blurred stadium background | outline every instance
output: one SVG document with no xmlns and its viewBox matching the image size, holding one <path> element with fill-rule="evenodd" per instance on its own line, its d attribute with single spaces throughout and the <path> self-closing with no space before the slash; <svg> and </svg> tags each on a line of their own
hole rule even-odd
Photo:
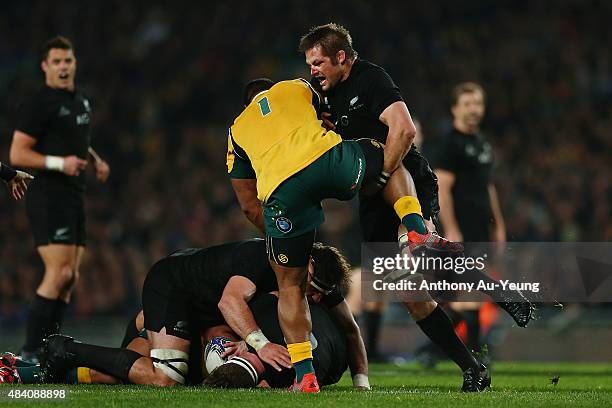
<svg viewBox="0 0 612 408">
<path fill-rule="evenodd" d="M 511 241 L 612 241 L 612 50 L 612 3 L 604 1 L 543 1 L 499 0 L 407 2 L 365 1 L 312 3 L 300 0 L 213 3 L 129 1 L 53 2 L 34 0 L 25 2 L 2 2 L 0 13 L 0 160 L 7 161 L 12 132 L 11 120 L 20 96 L 42 83 L 37 50 L 43 41 L 58 33 L 74 40 L 78 62 L 77 82 L 94 100 L 93 145 L 111 165 L 111 178 L 105 186 L 91 182 L 87 196 L 88 248 L 78 288 L 69 310 L 66 332 L 103 344 L 118 344 L 127 317 L 140 307 L 140 289 L 147 270 L 157 259 L 180 247 L 206 246 L 257 235 L 237 206 L 225 170 L 226 129 L 240 109 L 241 85 L 248 79 L 265 75 L 277 79 L 309 75 L 302 55 L 296 51 L 299 38 L 311 26 L 335 20 L 350 29 L 359 55 L 384 67 L 399 85 L 411 112 L 420 120 L 428 144 L 450 127 L 449 96 L 452 86 L 463 80 L 481 82 L 489 96 L 483 129 L 494 145 L 497 159 L 496 180 Z M 498 320 L 491 339 L 498 359 L 581 360 L 611 361 L 612 309 L 608 303 L 541 309 L 540 318 L 528 330 L 511 329 L 508 320 Z M 35 251 L 22 202 L 14 203 L 0 188 L 0 349 L 16 349 L 22 344 L 25 314 L 43 268 Z M 343 248 L 356 265 L 360 260 L 356 212 L 331 202 L 320 238 Z M 380 350 L 407 357 L 423 339 L 405 314 L 392 307 L 386 312 Z"/>
</svg>

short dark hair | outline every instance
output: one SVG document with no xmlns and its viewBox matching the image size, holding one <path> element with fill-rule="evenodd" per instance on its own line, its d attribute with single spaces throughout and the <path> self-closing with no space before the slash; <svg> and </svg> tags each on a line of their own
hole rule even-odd
<svg viewBox="0 0 612 408">
<path fill-rule="evenodd" d="M 454 87 L 451 96 L 451 106 L 456 106 L 459 100 L 460 96 L 467 93 L 471 93 L 480 92 L 482 95 L 484 100 L 486 100 L 486 94 L 482 86 L 474 82 L 464 82 L 459 84 Z"/>
<path fill-rule="evenodd" d="M 336 287 L 340 288 L 343 292 L 347 291 L 350 286 L 351 280 L 351 265 L 343 254 L 335 247 L 323 245 L 322 243 L 317 242 L 313 244 L 311 255 L 314 261 L 314 277 L 319 285 L 327 288 Z"/>
<path fill-rule="evenodd" d="M 215 388 L 250 388 L 255 386 L 257 384 L 253 384 L 253 379 L 245 367 L 235 364 L 231 364 L 225 363 L 216 368 L 204 381 L 203 384 Z"/>
<path fill-rule="evenodd" d="M 41 48 L 41 61 L 45 61 L 48 57 L 49 53 L 51 49 L 55 49 L 74 50 L 72 42 L 67 38 L 63 36 L 58 35 L 46 41 Z"/>
<path fill-rule="evenodd" d="M 249 81 L 244 87 L 243 92 L 243 103 L 244 107 L 248 106 L 254 97 L 259 93 L 266 90 L 270 89 L 275 83 L 274 81 L 268 78 L 258 78 Z"/>
<path fill-rule="evenodd" d="M 312 27 L 310 31 L 301 38 L 299 46 L 299 52 L 304 53 L 308 50 L 316 46 L 320 46 L 323 52 L 326 56 L 330 57 L 333 63 L 337 64 L 337 53 L 341 50 L 345 52 L 347 59 L 352 60 L 357 59 L 357 53 L 353 48 L 351 35 L 347 29 L 341 25 L 333 23 Z"/>
</svg>

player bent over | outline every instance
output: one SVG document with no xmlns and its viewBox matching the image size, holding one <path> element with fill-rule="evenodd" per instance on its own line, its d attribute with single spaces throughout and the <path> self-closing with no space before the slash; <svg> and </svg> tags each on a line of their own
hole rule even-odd
<svg viewBox="0 0 612 408">
<path fill-rule="evenodd" d="M 229 173 L 240 204 L 250 220 L 266 233 L 268 255 L 278 281 L 279 291 L 279 318 L 296 373 L 293 391 L 318 392 L 319 388 L 312 363 L 312 346 L 309 340 L 311 325 L 309 310 L 305 295 L 306 268 L 317 228 L 325 219 L 320 201 L 327 198 L 350 200 L 366 185 L 362 194 L 378 185 L 386 202 L 392 206 L 409 234 L 418 234 L 417 228 L 426 231 L 418 200 L 409 194 L 415 188 L 402 165 L 390 175 L 383 171 L 384 154 L 382 144 L 370 139 L 344 141 L 333 131 L 326 131 L 318 117 L 320 97 L 307 81 L 300 79 L 275 83 L 265 78 L 248 83 L 245 93 L 245 109 L 236 119 L 229 133 L 227 161 Z M 490 382 L 489 371 L 476 360 L 457 337 L 448 318 L 435 321 L 442 324 L 454 352 L 453 357 L 464 372 L 464 389 L 478 391 L 487 387 Z M 427 231 L 422 238 L 408 243 L 411 251 L 424 247 L 430 247 L 451 252 L 460 252 L 463 248 Z M 434 301 L 428 303 L 432 308 L 427 314 L 437 308 Z"/>
</svg>

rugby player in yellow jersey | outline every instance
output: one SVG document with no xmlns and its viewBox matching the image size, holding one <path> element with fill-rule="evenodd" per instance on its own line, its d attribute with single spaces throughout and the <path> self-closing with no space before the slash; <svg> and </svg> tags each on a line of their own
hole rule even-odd
<svg viewBox="0 0 612 408">
<path fill-rule="evenodd" d="M 227 160 L 228 170 L 240 204 L 249 219 L 265 233 L 269 260 L 277 278 L 279 289 L 279 320 L 296 373 L 293 391 L 318 392 L 319 388 L 312 365 L 311 324 L 308 305 L 305 295 L 305 285 L 308 266 L 316 229 L 325 220 L 320 201 L 327 198 L 349 200 L 362 189 L 375 191 L 382 187 L 385 200 L 392 205 L 404 225 L 413 225 L 415 216 L 422 219 L 419 201 L 407 193 L 414 190 L 404 166 L 400 166 L 390 175 L 383 172 L 383 145 L 372 139 L 342 141 L 339 135 L 324 128 L 318 114 L 320 97 L 307 81 L 300 79 L 284 81 L 275 84 L 269 79 L 258 79 L 250 82 L 245 90 L 245 109 L 235 120 L 229 132 Z M 460 252 L 462 248 L 439 237 L 432 236 L 438 248 L 445 247 L 450 251 Z M 258 333 L 251 333 L 246 340 L 256 349 Z"/>
</svg>

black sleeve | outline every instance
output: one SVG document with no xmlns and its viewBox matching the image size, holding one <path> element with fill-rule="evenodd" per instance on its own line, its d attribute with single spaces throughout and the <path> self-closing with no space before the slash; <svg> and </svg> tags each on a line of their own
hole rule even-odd
<svg viewBox="0 0 612 408">
<path fill-rule="evenodd" d="M 266 293 L 277 289 L 276 278 L 274 272 L 271 268 L 266 251 L 265 241 L 258 239 L 254 240 L 245 241 L 240 244 L 241 248 L 236 251 L 237 255 L 232 260 L 232 275 L 242 276 L 254 283 L 257 288 L 257 292 Z"/>
<path fill-rule="evenodd" d="M 457 154 L 457 149 L 452 142 L 452 139 L 450 135 L 445 135 L 432 140 L 431 140 L 426 143 L 426 152 L 427 152 L 431 167 L 434 169 L 441 169 L 456 173 L 458 169 Z"/>
<path fill-rule="evenodd" d="M 378 118 L 387 107 L 398 101 L 403 101 L 399 88 L 393 81 L 391 77 L 380 67 L 376 67 L 367 70 L 363 75 L 361 83 L 364 99 L 369 112 L 377 118 Z"/>
<path fill-rule="evenodd" d="M 336 306 L 341 303 L 344 299 L 343 295 L 341 294 L 340 289 L 336 287 L 327 295 L 323 296 L 322 300 L 323 304 L 329 308 L 330 309 Z"/>
<path fill-rule="evenodd" d="M 36 98 L 30 97 L 32 98 L 25 99 L 19 106 L 17 110 L 15 125 L 15 129 L 37 139 L 41 137 L 47 120 L 45 111 Z"/>
</svg>

